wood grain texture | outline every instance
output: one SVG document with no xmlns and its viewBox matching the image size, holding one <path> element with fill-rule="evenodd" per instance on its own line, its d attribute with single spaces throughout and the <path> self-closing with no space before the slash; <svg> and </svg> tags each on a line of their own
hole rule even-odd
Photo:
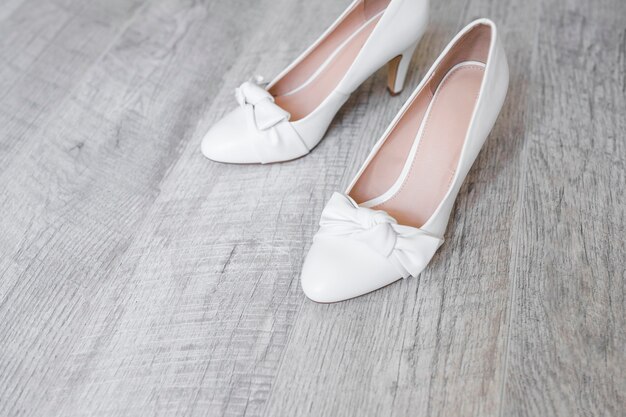
<svg viewBox="0 0 626 417">
<path fill-rule="evenodd" d="M 431 24 L 415 55 L 406 90 L 397 98 L 388 97 L 382 70 L 357 90 L 335 119 L 324 141 L 305 159 L 266 166 L 238 166 L 210 163 L 197 152 L 204 132 L 234 105 L 233 89 L 253 74 L 275 75 L 324 30 L 346 6 L 347 1 L 262 0 L 258 1 L 142 0 L 10 0 L 0 4 L 0 362 L 0 416 L 301 416 L 409 416 L 621 416 L 626 409 L 625 204 L 626 116 L 626 7 L 621 0 L 526 2 L 488 0 L 433 2 Z M 482 15 L 498 22 L 511 66 L 511 86 L 502 114 L 461 191 L 444 245 L 419 279 L 408 279 L 352 301 L 321 306 L 306 300 L 299 287 L 299 271 L 324 204 L 332 192 L 346 186 L 381 133 L 448 40 L 467 22 Z"/>
<path fill-rule="evenodd" d="M 540 4 L 539 33 L 531 76 L 531 106 L 537 110 L 527 121 L 528 137 L 524 151 L 519 203 L 512 235 L 511 304 L 507 374 L 504 414 L 517 416 L 532 415 L 626 415 L 626 289 L 625 238 L 626 200 L 623 191 L 626 187 L 624 131 L 626 127 L 626 86 L 625 82 L 626 22 L 614 17 L 626 15 L 626 4 L 609 2 L 583 3 L 570 1 Z"/>
<path fill-rule="evenodd" d="M 68 98 L 93 65 L 97 62 L 116 41 L 119 33 L 132 21 L 132 16 L 145 0 L 113 0 L 106 2 L 88 2 L 73 0 L 24 0 L 22 4 L 11 2 L 4 5 L 8 17 L 0 26 L 0 159 L 0 171 L 6 168 L 22 149 L 59 116 L 64 107 L 61 103 Z"/>
</svg>

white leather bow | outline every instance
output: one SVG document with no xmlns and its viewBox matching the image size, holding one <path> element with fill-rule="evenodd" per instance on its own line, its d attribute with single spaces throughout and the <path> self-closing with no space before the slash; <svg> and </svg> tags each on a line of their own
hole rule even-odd
<svg viewBox="0 0 626 417">
<path fill-rule="evenodd" d="M 266 89 L 259 85 L 257 81 L 246 81 L 240 87 L 236 88 L 235 93 L 237 101 L 242 108 L 246 111 L 246 115 L 251 125 L 261 131 L 268 130 L 283 121 L 288 121 L 290 117 L 290 113 L 282 109 L 274 102 L 274 98 Z"/>
<path fill-rule="evenodd" d="M 278 160 L 290 160 L 309 152 L 308 148 L 292 124 L 288 123 L 291 115 L 275 103 L 274 97 L 261 85 L 263 77 L 257 76 L 253 80 L 245 82 L 235 91 L 237 100 L 245 115 L 247 125 L 251 131 L 251 145 L 256 150 L 260 163 L 272 162 Z"/>
<path fill-rule="evenodd" d="M 398 270 L 403 278 L 419 275 L 426 266 L 438 248 L 444 240 L 417 228 L 398 224 L 394 218 L 384 211 L 371 209 L 359 206 L 346 195 L 334 193 L 322 213 L 320 223 L 320 228 L 316 236 L 346 237 L 360 241 L 366 244 L 376 252 L 386 257 Z"/>
</svg>

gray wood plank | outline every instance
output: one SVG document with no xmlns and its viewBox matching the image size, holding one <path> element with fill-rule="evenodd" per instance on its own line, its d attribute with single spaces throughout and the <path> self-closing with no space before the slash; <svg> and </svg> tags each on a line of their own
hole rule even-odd
<svg viewBox="0 0 626 417">
<path fill-rule="evenodd" d="M 17 155 L 25 144 L 33 140 L 35 133 L 59 116 L 63 101 L 67 98 L 89 69 L 107 50 L 130 20 L 138 8 L 145 0 L 116 0 L 89 2 L 74 0 L 28 0 L 20 4 L 3 22 L 0 18 L 0 172 Z"/>
<path fill-rule="evenodd" d="M 0 171 L 0 275 L 0 353 L 0 415 L 57 415 L 79 414 L 93 402 L 93 398 L 79 397 L 83 402 L 65 414 L 60 411 L 64 404 L 72 404 L 73 392 L 81 387 L 66 377 L 72 375 L 75 344 L 92 336 L 84 330 L 95 314 L 111 315 L 110 326 L 114 326 L 116 313 L 127 307 L 105 298 L 107 288 L 120 288 L 127 279 L 126 275 L 114 275 L 120 259 L 135 237 L 146 212 L 160 191 L 159 183 L 180 153 L 180 143 L 188 140 L 198 119 L 221 85 L 217 76 L 237 54 L 244 37 L 233 43 L 231 34 L 251 26 L 249 17 L 227 22 L 221 17 L 233 6 L 218 3 L 200 4 L 164 0 L 151 3 L 64 102 L 58 118 L 37 132 Z M 215 55 L 215 46 L 227 43 L 232 47 Z M 131 413 L 136 404 L 126 404 L 126 411 Z"/>
<path fill-rule="evenodd" d="M 589 3 L 569 0 L 556 3 L 543 2 L 541 8 L 537 55 L 532 67 L 531 104 L 535 111 L 529 115 L 518 210 L 512 237 L 512 267 L 510 276 L 513 283 L 507 374 L 503 415 L 520 416 L 626 416 L 626 270 L 625 265 L 626 199 L 623 191 L 626 187 L 626 146 L 623 135 L 626 130 L 625 28 L 626 3 L 609 1 Z"/>
<path fill-rule="evenodd" d="M 302 226 L 313 223 L 324 201 L 311 201 L 311 187 L 321 187 L 328 192 L 325 181 L 327 165 L 342 172 L 352 142 L 344 142 L 341 155 L 323 153 L 290 163 L 270 166 L 233 166 L 211 163 L 199 155 L 199 140 L 210 125 L 234 105 L 233 88 L 255 71 L 275 73 L 306 45 L 284 36 L 291 28 L 280 26 L 287 16 L 297 12 L 312 16 L 319 12 L 326 20 L 311 18 L 302 34 L 311 40 L 337 15 L 314 3 L 302 4 L 274 2 L 240 17 L 243 30 L 250 28 L 249 39 L 241 47 L 232 67 L 223 77 L 223 88 L 195 131 L 194 140 L 186 146 L 180 159 L 159 186 L 160 194 L 116 268 L 111 272 L 109 285 L 99 288 L 82 338 L 73 346 L 52 392 L 57 393 L 48 409 L 62 414 L 133 415 L 139 413 L 177 415 L 259 415 L 264 407 L 274 374 L 279 368 L 289 328 L 303 299 L 297 278 L 304 249 L 302 242 L 311 237 L 312 229 Z M 260 51 L 259 46 L 276 43 L 276 53 L 272 56 Z M 209 33 L 198 33 L 197 48 L 210 48 L 203 45 Z M 382 76 L 376 88 L 388 100 Z M 289 25 L 302 27 L 303 23 L 294 21 Z"/>
<path fill-rule="evenodd" d="M 11 16 L 18 8 L 19 10 L 20 5 L 27 0 L 5 0 L 0 6 L 0 21 L 4 20 Z"/>
</svg>

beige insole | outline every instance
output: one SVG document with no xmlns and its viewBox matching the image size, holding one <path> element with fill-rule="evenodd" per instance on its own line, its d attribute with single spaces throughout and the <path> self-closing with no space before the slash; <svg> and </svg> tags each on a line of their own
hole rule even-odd
<svg viewBox="0 0 626 417">
<path fill-rule="evenodd" d="M 484 75 L 484 65 L 477 63 L 463 63 L 456 66 L 448 72 L 433 95 L 428 91 L 418 96 L 394 128 L 387 139 L 385 145 L 372 161 L 366 171 L 351 190 L 350 195 L 356 202 L 373 208 L 387 211 L 401 224 L 420 228 L 432 215 L 443 199 L 453 180 Z M 423 123 L 421 136 L 411 162 L 406 160 Z M 407 173 L 402 182 L 398 183 L 401 173 Z M 391 190 L 396 190 L 392 195 L 384 196 Z"/>
<path fill-rule="evenodd" d="M 358 29 L 358 33 L 341 46 L 339 51 L 326 62 L 307 62 L 306 65 L 315 65 L 320 66 L 325 65 L 322 69 L 302 68 L 308 72 L 313 72 L 312 76 L 291 92 L 274 97 L 276 103 L 291 114 L 290 121 L 296 121 L 306 116 L 316 109 L 334 89 L 345 75 L 379 20 L 380 15 Z"/>
</svg>

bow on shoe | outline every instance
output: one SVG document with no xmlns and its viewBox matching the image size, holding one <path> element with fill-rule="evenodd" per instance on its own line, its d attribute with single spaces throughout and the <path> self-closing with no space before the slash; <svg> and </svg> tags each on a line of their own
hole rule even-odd
<svg viewBox="0 0 626 417">
<path fill-rule="evenodd" d="M 274 103 L 274 97 L 264 88 L 258 84 L 258 80 L 254 81 L 247 81 L 235 90 L 236 99 L 239 104 L 246 112 L 247 117 L 251 124 L 258 130 L 263 131 L 267 130 L 284 121 L 288 121 L 291 115 Z"/>
<path fill-rule="evenodd" d="M 359 206 L 346 195 L 334 193 L 321 214 L 320 227 L 316 237 L 330 236 L 351 238 L 363 242 L 379 254 L 385 256 L 398 270 L 403 278 L 419 275 L 426 266 L 438 248 L 444 240 L 417 228 L 398 224 L 394 218 L 384 211 L 371 209 Z"/>
<path fill-rule="evenodd" d="M 308 146 L 302 139 L 293 125 L 289 122 L 291 115 L 275 103 L 274 97 L 261 85 L 263 77 L 256 77 L 255 79 L 245 82 L 235 90 L 237 100 L 244 115 L 250 134 L 247 136 L 261 163 L 265 163 L 290 160 L 304 155 L 309 152 Z"/>
</svg>

